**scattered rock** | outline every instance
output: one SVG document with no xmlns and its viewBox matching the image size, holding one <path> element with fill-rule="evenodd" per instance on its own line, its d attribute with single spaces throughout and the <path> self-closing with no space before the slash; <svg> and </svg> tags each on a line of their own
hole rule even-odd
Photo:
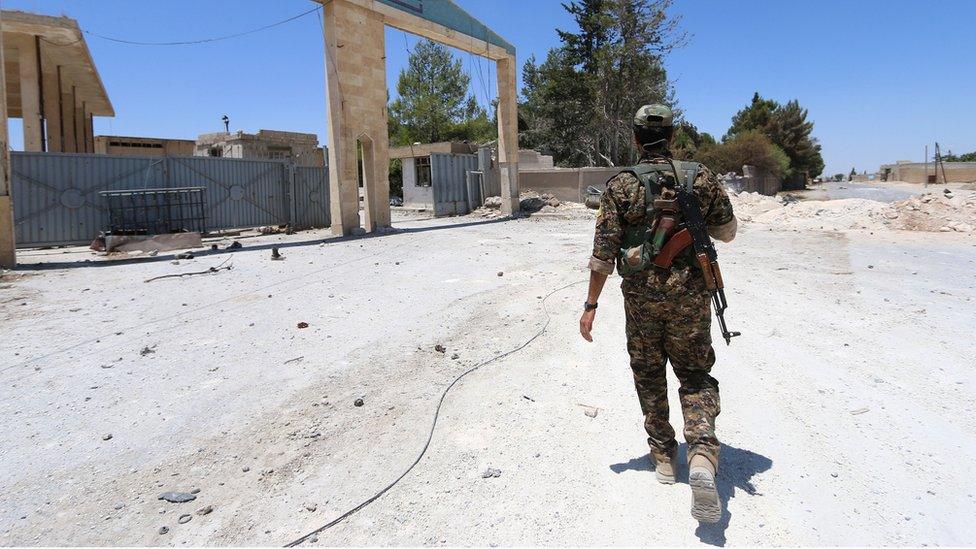
<svg viewBox="0 0 976 549">
<path fill-rule="evenodd" d="M 502 200 L 500 196 L 490 196 L 485 199 L 484 204 L 484 208 L 495 209 L 500 209 L 502 205 Z"/>
<path fill-rule="evenodd" d="M 158 530 L 158 534 L 160 535 L 164 535 L 168 533 L 169 532 L 169 528 L 166 526 L 161 526 Z"/>
<path fill-rule="evenodd" d="M 546 202 L 546 204 L 554 208 L 559 207 L 561 203 L 557 198 L 553 197 L 550 197 Z"/>
<path fill-rule="evenodd" d="M 124 508 L 124 503 L 118 502 L 120 503 L 116 503 L 114 507 L 115 510 L 120 510 Z"/>
<path fill-rule="evenodd" d="M 317 543 L 318 541 L 318 537 L 315 535 L 314 535 L 307 539 L 311 543 Z"/>
<path fill-rule="evenodd" d="M 272 248 L 271 259 L 274 260 L 280 260 L 284 259 L 284 256 L 280 255 L 279 248 L 275 247 Z"/>
<path fill-rule="evenodd" d="M 155 349 L 157 345 L 152 345 L 154 346 L 144 346 L 140 353 L 141 356 L 145 356 L 150 354 L 154 354 L 156 352 Z"/>
<path fill-rule="evenodd" d="M 360 227 L 356 227 L 352 229 L 350 234 L 353 236 L 364 236 L 368 233 L 367 232 L 364 228 Z"/>
<path fill-rule="evenodd" d="M 158 249 L 154 249 L 150 251 L 146 254 L 152 257 L 158 255 L 159 251 Z"/>
<path fill-rule="evenodd" d="M 166 492 L 159 495 L 158 500 L 164 500 L 171 503 L 183 503 L 195 500 L 197 496 L 186 492 Z"/>
<path fill-rule="evenodd" d="M 248 466 L 244 466 L 242 469 L 243 473 L 244 471 L 245 473 L 250 471 L 250 468 Z"/>
<path fill-rule="evenodd" d="M 364 400 L 361 398 L 356 398 L 354 401 L 354 406 L 358 407 L 362 407 L 364 404 Z"/>
<path fill-rule="evenodd" d="M 211 505 L 207 505 L 207 506 L 201 508 L 196 511 L 196 514 L 200 516 L 204 516 L 209 514 L 213 511 L 213 507 Z"/>
<path fill-rule="evenodd" d="M 456 360 L 459 359 L 459 354 L 457 353 L 453 353 L 451 357 L 452 360 Z"/>
<path fill-rule="evenodd" d="M 300 329 L 304 329 L 309 327 L 309 324 L 306 322 L 300 322 L 297 324 L 297 328 Z"/>
<path fill-rule="evenodd" d="M 304 508 L 308 511 L 311 512 L 315 512 L 317 509 L 317 505 L 312 502 L 308 502 L 304 504 Z"/>
<path fill-rule="evenodd" d="M 499 271 L 497 274 L 498 277 L 502 277 L 504 275 L 503 271 Z"/>
<path fill-rule="evenodd" d="M 500 469 L 493 468 L 489 467 L 482 474 L 482 478 L 496 478 L 501 476 L 502 472 Z"/>
<path fill-rule="evenodd" d="M 202 491 L 201 490 L 200 488 L 195 488 L 191 490 L 190 493 L 194 495 L 198 494 Z"/>
<path fill-rule="evenodd" d="M 591 418 L 596 418 L 598 414 L 598 410 L 595 408 L 591 408 L 584 411 L 585 415 Z"/>
<path fill-rule="evenodd" d="M 439 344 L 436 344 L 434 348 L 436 352 L 442 353 L 446 353 L 446 349 L 443 345 Z"/>
<path fill-rule="evenodd" d="M 188 514 L 182 514 L 178 519 L 178 523 L 180 524 L 184 524 L 190 522 L 191 519 L 192 521 L 192 515 Z"/>
<path fill-rule="evenodd" d="M 185 252 L 175 255 L 176 259 L 185 260 L 195 259 L 194 258 L 194 254 L 191 252 Z"/>
<path fill-rule="evenodd" d="M 113 435 L 109 433 L 102 435 L 102 440 L 105 441 L 111 440 L 113 437 Z"/>
<path fill-rule="evenodd" d="M 519 203 L 521 211 L 531 213 L 537 212 L 543 208 L 547 203 L 541 198 L 537 196 L 530 196 L 521 199 Z"/>
<path fill-rule="evenodd" d="M 230 250 L 239 249 L 243 248 L 242 244 L 238 241 L 234 241 L 226 248 Z"/>
</svg>

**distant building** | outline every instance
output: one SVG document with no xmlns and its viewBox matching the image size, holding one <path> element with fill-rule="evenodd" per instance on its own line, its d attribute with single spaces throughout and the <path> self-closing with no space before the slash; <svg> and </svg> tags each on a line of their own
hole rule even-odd
<svg viewBox="0 0 976 549">
<path fill-rule="evenodd" d="M 94 138 L 95 146 L 93 151 L 97 154 L 104 154 L 120 156 L 159 157 L 194 156 L 196 142 L 192 140 L 124 136 L 99 136 Z"/>
<path fill-rule="evenodd" d="M 321 167 L 325 166 L 325 155 L 323 150 L 318 144 L 318 137 L 314 134 L 268 130 L 261 129 L 255 134 L 247 134 L 241 131 L 228 133 L 222 132 L 198 135 L 193 156 L 205 156 L 229 158 L 287 160 L 300 166 Z"/>
<path fill-rule="evenodd" d="M 899 161 L 894 164 L 882 165 L 879 171 L 881 181 L 900 181 L 921 184 L 927 183 L 931 184 L 949 182 L 966 183 L 976 181 L 976 162 L 945 162 L 941 164 L 929 163 L 916 163 L 908 161 Z"/>
<path fill-rule="evenodd" d="M 435 205 L 447 199 L 437 200 L 435 196 L 449 189 L 455 189 L 464 183 L 464 170 L 478 170 L 478 161 L 475 155 L 478 151 L 478 145 L 464 142 L 438 142 L 389 148 L 389 159 L 401 159 L 404 207 L 432 210 L 437 214 Z M 457 213 L 453 205 L 445 213 L 450 214 Z M 438 158 L 447 160 L 439 165 L 435 165 Z M 453 168 L 455 161 L 459 162 L 457 169 Z"/>
</svg>

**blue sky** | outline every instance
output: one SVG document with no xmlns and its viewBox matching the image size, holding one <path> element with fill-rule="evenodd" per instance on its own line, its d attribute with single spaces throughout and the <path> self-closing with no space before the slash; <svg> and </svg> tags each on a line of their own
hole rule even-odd
<svg viewBox="0 0 976 549">
<path fill-rule="evenodd" d="M 945 151 L 976 151 L 976 76 L 971 25 L 976 19 L 976 2 L 967 0 L 921 1 L 880 0 L 756 1 L 687 0 L 674 6 L 692 40 L 665 60 L 675 84 L 679 103 L 689 121 L 718 137 L 727 130 L 732 115 L 749 101 L 754 91 L 781 101 L 796 99 L 809 110 L 830 173 L 877 169 L 881 163 L 922 159 L 924 145 L 938 140 Z M 219 117 L 228 113 L 232 128 L 253 131 L 261 128 L 313 132 L 324 142 L 326 134 L 322 38 L 318 16 L 313 14 L 273 29 L 236 39 L 210 44 L 161 48 L 121 45 L 89 36 L 88 43 L 117 113 L 115 119 L 96 118 L 96 134 L 138 135 L 187 138 L 223 128 Z M 68 15 L 92 32 L 126 39 L 148 41 L 191 40 L 247 30 L 295 15 L 314 6 L 309 0 L 168 0 L 164 2 L 128 0 L 3 0 L 4 8 Z M 459 4 L 515 45 L 521 61 L 533 54 L 540 60 L 558 42 L 554 28 L 571 28 L 573 23 L 556 0 L 458 0 Z M 458 54 L 472 77 L 472 91 L 482 103 L 496 94 L 494 63 L 465 54 Z M 387 29 L 388 77 L 391 91 L 416 37 Z M 19 124 L 11 122 L 12 146 L 20 148 Z"/>
</svg>

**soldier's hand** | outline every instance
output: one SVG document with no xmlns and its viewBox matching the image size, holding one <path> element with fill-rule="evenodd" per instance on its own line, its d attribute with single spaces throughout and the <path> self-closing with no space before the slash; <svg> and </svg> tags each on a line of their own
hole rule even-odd
<svg viewBox="0 0 976 549">
<path fill-rule="evenodd" d="M 596 309 L 588 311 L 584 311 L 580 319 L 580 333 L 585 340 L 589 342 L 593 341 L 591 333 L 596 312 Z"/>
</svg>

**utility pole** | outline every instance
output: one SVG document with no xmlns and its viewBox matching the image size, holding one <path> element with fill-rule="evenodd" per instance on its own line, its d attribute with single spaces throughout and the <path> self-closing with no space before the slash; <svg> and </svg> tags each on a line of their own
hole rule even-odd
<svg viewBox="0 0 976 549">
<path fill-rule="evenodd" d="M 924 165 L 925 173 L 923 183 L 926 188 L 928 184 L 928 147 L 926 143 L 925 147 L 924 158 Z"/>
<path fill-rule="evenodd" d="M 225 126 L 225 133 L 229 133 L 229 118 L 226 114 L 222 116 L 222 120 Z"/>
</svg>

